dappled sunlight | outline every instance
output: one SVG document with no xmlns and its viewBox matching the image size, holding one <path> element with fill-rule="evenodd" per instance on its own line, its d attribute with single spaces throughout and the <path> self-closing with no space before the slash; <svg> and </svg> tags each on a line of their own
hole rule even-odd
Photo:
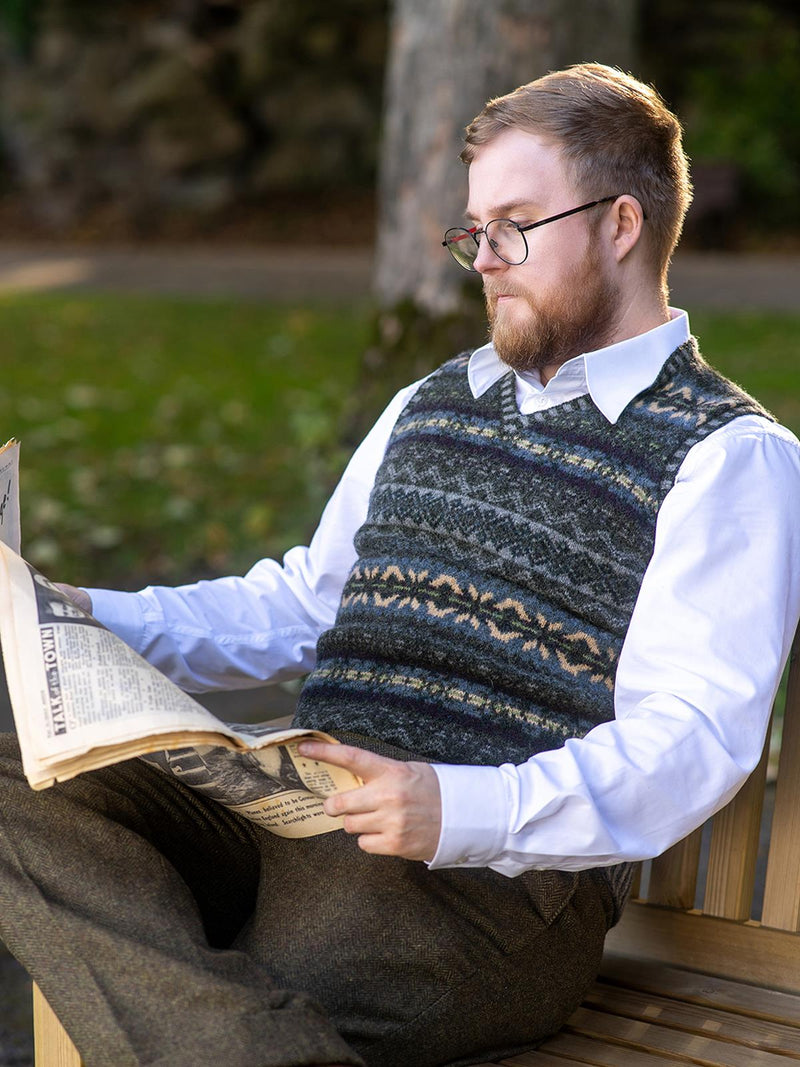
<svg viewBox="0 0 800 1067">
<path fill-rule="evenodd" d="M 0 267 L 0 292 L 29 291 L 38 291 L 65 288 L 88 280 L 94 271 L 90 259 L 71 257 L 66 258 L 50 257 L 43 258 L 15 266 Z"/>
</svg>

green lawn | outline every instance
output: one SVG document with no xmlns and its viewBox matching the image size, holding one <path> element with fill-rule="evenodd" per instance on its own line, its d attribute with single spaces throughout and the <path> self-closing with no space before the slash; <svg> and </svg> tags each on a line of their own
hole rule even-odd
<svg viewBox="0 0 800 1067">
<path fill-rule="evenodd" d="M 783 423 L 800 437 L 800 315 L 767 313 L 712 314 L 696 312 L 691 317 L 692 331 L 698 336 L 703 354 L 709 362 L 743 386 L 754 395 Z"/>
<path fill-rule="evenodd" d="M 298 538 L 305 538 L 345 457 L 336 444 L 338 424 L 356 376 L 367 327 L 363 312 L 261 306 L 250 303 L 194 301 L 98 296 L 85 297 L 40 295 L 0 299 L 5 371 L 0 408 L 0 436 L 21 439 L 23 551 L 34 564 L 60 580 L 135 585 L 149 578 L 167 581 L 246 568 L 258 555 L 280 553 Z"/>
<path fill-rule="evenodd" d="M 0 437 L 22 439 L 23 550 L 33 563 L 59 580 L 133 587 L 149 579 L 172 582 L 195 576 L 241 571 L 262 554 L 277 554 L 309 535 L 329 490 L 347 457 L 338 440 L 368 335 L 368 312 L 361 308 L 284 307 L 225 301 L 198 301 L 122 296 L 26 295 L 0 298 L 0 323 L 4 339 L 4 386 L 0 400 Z M 800 432 L 800 316 L 695 314 L 692 321 L 707 359 L 752 391 L 793 429 Z"/>
</svg>

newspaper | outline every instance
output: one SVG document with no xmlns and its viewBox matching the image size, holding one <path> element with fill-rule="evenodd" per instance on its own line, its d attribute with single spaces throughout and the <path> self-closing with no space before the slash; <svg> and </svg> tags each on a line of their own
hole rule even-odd
<svg viewBox="0 0 800 1067">
<path fill-rule="evenodd" d="M 16 552 L 20 552 L 21 537 L 20 531 L 19 480 L 19 443 L 14 439 L 10 439 L 0 450 L 0 541 L 9 546 Z"/>
<path fill-rule="evenodd" d="M 0 635 L 10 697 L 26 776 L 31 786 L 39 790 L 87 771 L 137 756 L 282 837 L 306 837 L 339 829 L 342 819 L 326 816 L 322 807 L 325 796 L 362 784 L 351 772 L 299 755 L 300 738 L 334 739 L 320 732 L 278 727 L 268 724 L 245 726 L 223 723 L 70 599 L 7 544 L 0 542 Z"/>
</svg>

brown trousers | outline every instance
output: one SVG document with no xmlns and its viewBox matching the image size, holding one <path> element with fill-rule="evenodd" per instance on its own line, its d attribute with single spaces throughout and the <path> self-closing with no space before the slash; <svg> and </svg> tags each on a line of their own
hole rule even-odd
<svg viewBox="0 0 800 1067">
<path fill-rule="evenodd" d="M 487 869 L 429 871 L 423 863 L 365 855 L 342 831 L 302 841 L 282 841 L 136 759 L 39 792 L 31 791 L 22 775 L 14 737 L 0 734 L 0 936 L 42 988 L 90 1067 L 204 1067 L 300 1067 L 336 1063 L 385 1067 L 468 1064 L 533 1046 L 563 1023 L 595 975 L 613 908 L 605 880 L 595 873 L 532 872 L 510 880 Z"/>
</svg>

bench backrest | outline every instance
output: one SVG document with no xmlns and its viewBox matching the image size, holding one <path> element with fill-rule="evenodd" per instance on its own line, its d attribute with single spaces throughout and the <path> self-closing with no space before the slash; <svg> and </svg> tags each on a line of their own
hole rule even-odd
<svg viewBox="0 0 800 1067">
<path fill-rule="evenodd" d="M 640 874 L 639 884 L 619 926 L 609 933 L 607 953 L 651 960 L 800 993 L 800 753 L 800 631 L 798 627 L 790 658 L 786 699 L 782 720 L 777 776 L 767 773 L 770 765 L 770 737 L 760 763 L 736 797 L 710 821 L 709 827 L 701 828 L 649 864 Z M 705 884 L 698 887 L 698 871 L 706 870 Z"/>
</svg>

